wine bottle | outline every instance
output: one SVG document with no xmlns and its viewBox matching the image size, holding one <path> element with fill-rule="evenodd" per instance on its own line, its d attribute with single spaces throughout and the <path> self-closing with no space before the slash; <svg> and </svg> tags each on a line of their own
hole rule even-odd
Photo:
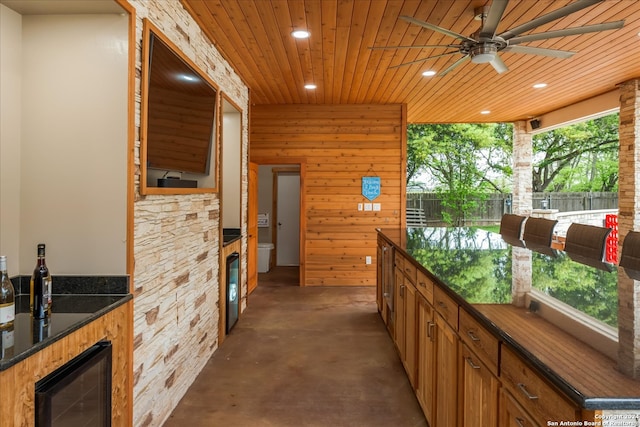
<svg viewBox="0 0 640 427">
<path fill-rule="evenodd" d="M 51 284 L 51 277 L 45 261 L 45 244 L 37 244 L 37 263 L 31 278 L 30 287 L 30 305 L 33 318 L 38 319 L 44 319 L 50 314 Z"/>
<path fill-rule="evenodd" d="M 0 331 L 12 327 L 15 319 L 15 293 L 14 288 L 9 278 L 7 271 L 7 261 L 6 256 L 0 256 Z"/>
<path fill-rule="evenodd" d="M 14 326 L 12 325 L 5 329 L 0 330 L 0 359 L 8 359 L 14 356 Z"/>
</svg>

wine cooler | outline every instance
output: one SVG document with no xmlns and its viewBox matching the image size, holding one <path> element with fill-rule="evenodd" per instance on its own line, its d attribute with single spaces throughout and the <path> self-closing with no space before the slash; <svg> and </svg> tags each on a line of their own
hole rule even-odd
<svg viewBox="0 0 640 427">
<path fill-rule="evenodd" d="M 61 427 L 66 426 L 111 427 L 111 383 L 112 347 L 110 342 L 104 341 L 95 345 L 43 379 L 36 383 L 36 427 Z"/>
<path fill-rule="evenodd" d="M 227 257 L 226 264 L 226 331 L 228 334 L 238 320 L 239 312 L 239 254 L 234 252 Z"/>
</svg>

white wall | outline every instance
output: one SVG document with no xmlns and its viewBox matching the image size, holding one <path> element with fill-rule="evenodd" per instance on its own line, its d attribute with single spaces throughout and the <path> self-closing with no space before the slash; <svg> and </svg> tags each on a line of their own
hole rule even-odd
<svg viewBox="0 0 640 427">
<path fill-rule="evenodd" d="M 2 249 L 20 264 L 10 274 L 30 274 L 35 264 L 36 244 L 42 242 L 47 244 L 47 262 L 54 274 L 126 274 L 126 214 L 128 26 L 127 17 L 122 15 L 22 15 L 20 33 L 15 29 L 16 14 L 2 5 L 2 71 L 3 87 L 1 116 L 3 125 L 0 146 L 2 153 Z M 13 26 L 5 26 L 5 20 L 12 18 Z M 5 32 L 12 28 L 11 37 L 5 38 Z M 5 99 L 4 90 L 11 92 Z"/>
<path fill-rule="evenodd" d="M 20 186 L 20 164 L 21 118 L 21 89 L 22 85 L 21 70 L 22 35 L 22 16 L 0 4 L 0 254 L 8 256 L 8 271 L 10 276 L 16 276 L 19 272 Z"/>
<path fill-rule="evenodd" d="M 126 198 L 127 134 L 128 18 L 120 15 L 27 15 L 23 17 L 23 102 L 21 160 L 21 270 L 23 274 L 31 271 L 35 262 L 36 245 L 40 242 L 47 243 L 47 263 L 56 274 L 126 274 Z"/>
<path fill-rule="evenodd" d="M 223 131 L 221 144 L 222 148 L 222 186 L 223 190 L 222 211 L 222 220 L 224 228 L 241 228 L 241 169 L 242 165 L 241 160 L 241 154 L 242 142 L 241 135 L 242 125 L 241 121 L 242 115 L 238 112 L 223 112 L 223 118 L 222 131 Z"/>
</svg>

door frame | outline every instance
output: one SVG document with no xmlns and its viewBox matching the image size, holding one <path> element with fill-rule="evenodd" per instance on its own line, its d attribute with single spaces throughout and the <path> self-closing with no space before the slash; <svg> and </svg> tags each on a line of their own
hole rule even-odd
<svg viewBox="0 0 640 427">
<path fill-rule="evenodd" d="M 287 158 L 275 157 L 251 157 L 250 161 L 260 166 L 277 165 L 298 166 L 300 175 L 300 206 L 299 210 L 300 216 L 300 239 L 299 262 L 299 286 L 306 286 L 306 233 L 307 229 L 306 222 L 306 196 L 305 198 L 306 190 L 306 158 L 297 158 L 291 157 Z M 257 207 L 257 199 L 256 204 Z"/>
</svg>

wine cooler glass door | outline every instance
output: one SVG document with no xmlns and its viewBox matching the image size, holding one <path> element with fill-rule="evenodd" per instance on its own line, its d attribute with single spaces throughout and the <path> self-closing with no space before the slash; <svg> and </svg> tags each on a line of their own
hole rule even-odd
<svg viewBox="0 0 640 427">
<path fill-rule="evenodd" d="M 239 286 L 239 253 L 233 253 L 227 257 L 226 268 L 226 307 L 227 305 L 226 314 L 226 331 L 228 334 L 237 321 L 239 313 L 239 295 L 240 291 Z"/>
</svg>

